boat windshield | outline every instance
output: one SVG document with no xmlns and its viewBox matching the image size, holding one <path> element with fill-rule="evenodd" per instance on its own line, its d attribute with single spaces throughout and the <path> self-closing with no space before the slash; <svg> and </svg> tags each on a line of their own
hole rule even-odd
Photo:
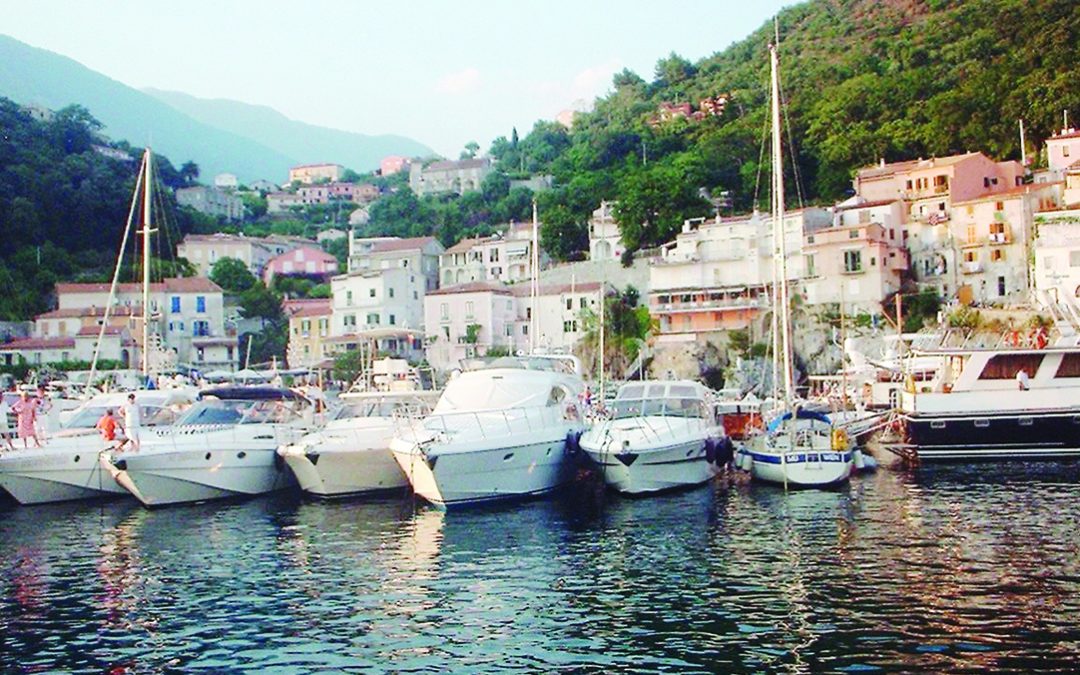
<svg viewBox="0 0 1080 675">
<path fill-rule="evenodd" d="M 301 416 L 296 401 L 279 400 L 207 399 L 197 403 L 176 421 L 176 425 L 225 425 L 286 423 L 294 421 Z"/>
<path fill-rule="evenodd" d="M 112 409 L 114 417 L 118 420 L 118 424 L 122 423 L 123 415 L 121 406 L 102 406 L 82 407 L 77 411 L 61 427 L 65 429 L 92 429 L 104 415 L 106 411 Z M 143 426 L 166 426 L 172 424 L 177 419 L 177 412 L 167 407 L 140 405 L 140 419 Z"/>
<path fill-rule="evenodd" d="M 400 399 L 378 399 L 348 402 L 336 412 L 332 419 L 337 420 L 368 417 L 392 417 L 395 412 L 408 410 L 420 405 L 419 400 L 408 400 Z"/>
<path fill-rule="evenodd" d="M 612 419 L 618 419 L 643 416 L 678 417 L 687 418 L 703 418 L 707 416 L 705 403 L 701 399 L 693 398 L 665 398 L 661 399 L 618 399 L 612 403 Z"/>
</svg>

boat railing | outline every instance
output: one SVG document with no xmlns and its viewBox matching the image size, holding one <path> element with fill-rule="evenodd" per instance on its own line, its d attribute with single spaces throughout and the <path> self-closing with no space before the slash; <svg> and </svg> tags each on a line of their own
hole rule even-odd
<svg viewBox="0 0 1080 675">
<path fill-rule="evenodd" d="M 400 428 L 412 428 L 414 437 L 419 430 L 416 426 L 419 422 L 427 432 L 446 436 L 466 430 L 476 430 L 481 438 L 495 438 L 523 431 L 533 432 L 552 428 L 553 424 L 581 420 L 581 412 L 573 402 L 562 405 L 546 405 L 525 407 L 484 409 L 435 413 L 421 419 L 416 415 L 396 414 Z"/>
</svg>

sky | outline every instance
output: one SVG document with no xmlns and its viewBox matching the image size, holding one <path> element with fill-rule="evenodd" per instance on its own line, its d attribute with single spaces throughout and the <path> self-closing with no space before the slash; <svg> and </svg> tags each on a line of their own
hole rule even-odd
<svg viewBox="0 0 1080 675">
<path fill-rule="evenodd" d="M 694 62 L 741 40 L 795 0 L 673 0 L 644 2 L 639 0 L 419 0 L 371 2 L 367 0 L 231 0 L 168 2 L 157 0 L 0 0 L 0 31 L 23 42 L 64 55 L 129 86 L 173 90 L 204 98 L 222 98 L 269 106 L 291 118 L 308 123 L 367 134 L 401 134 L 425 143 L 444 156 L 456 157 L 467 142 L 476 141 L 484 152 L 496 136 L 509 136 L 514 126 L 523 137 L 538 119 L 553 119 L 561 110 L 586 105 L 611 89 L 612 75 L 626 67 L 651 81 L 656 61 L 674 52 Z"/>
</svg>

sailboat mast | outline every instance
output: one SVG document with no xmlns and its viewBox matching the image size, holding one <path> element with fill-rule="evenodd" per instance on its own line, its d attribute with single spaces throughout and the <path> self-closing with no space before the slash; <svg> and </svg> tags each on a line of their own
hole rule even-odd
<svg viewBox="0 0 1080 675">
<path fill-rule="evenodd" d="M 142 299 L 143 311 L 142 334 L 142 373 L 144 377 L 149 376 L 149 330 L 150 310 L 149 306 L 150 286 L 150 259 L 152 226 L 151 213 L 152 152 L 148 147 L 145 152 L 144 163 L 144 172 L 143 225 L 142 232 L 143 242 L 142 277 Z"/>
<path fill-rule="evenodd" d="M 538 307 L 539 285 L 538 275 L 539 271 L 538 231 L 538 213 L 537 202 L 533 200 L 533 221 L 531 255 L 531 264 L 532 270 L 530 292 L 531 300 L 530 329 L 530 352 L 534 352 L 539 345 L 537 332 L 538 328 Z"/>
<path fill-rule="evenodd" d="M 777 238 L 778 275 L 780 344 L 783 360 L 784 401 L 790 407 L 793 397 L 793 372 L 790 333 L 790 305 L 787 281 L 786 258 L 786 237 L 784 229 L 784 183 L 783 178 L 780 115 L 780 95 L 777 47 L 775 43 L 770 46 L 771 83 L 772 89 L 772 141 L 773 187 L 775 203 L 774 218 L 774 234 Z"/>
</svg>

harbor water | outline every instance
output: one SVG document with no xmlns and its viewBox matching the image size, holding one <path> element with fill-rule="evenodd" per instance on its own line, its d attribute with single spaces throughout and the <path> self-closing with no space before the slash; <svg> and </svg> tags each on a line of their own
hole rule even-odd
<svg viewBox="0 0 1080 675">
<path fill-rule="evenodd" d="M 842 490 L 785 493 L 776 487 L 718 482 L 704 488 L 646 499 L 623 499 L 577 487 L 551 499 L 502 507 L 443 512 L 397 497 L 374 501 L 310 502 L 291 496 L 147 511 L 132 501 L 35 507 L 0 506 L 0 672 L 502 672 L 786 672 L 999 669 L 1030 672 L 1074 669 L 1080 642 L 1080 464 L 929 467 L 914 473 L 883 470 L 856 478 Z"/>
</svg>

